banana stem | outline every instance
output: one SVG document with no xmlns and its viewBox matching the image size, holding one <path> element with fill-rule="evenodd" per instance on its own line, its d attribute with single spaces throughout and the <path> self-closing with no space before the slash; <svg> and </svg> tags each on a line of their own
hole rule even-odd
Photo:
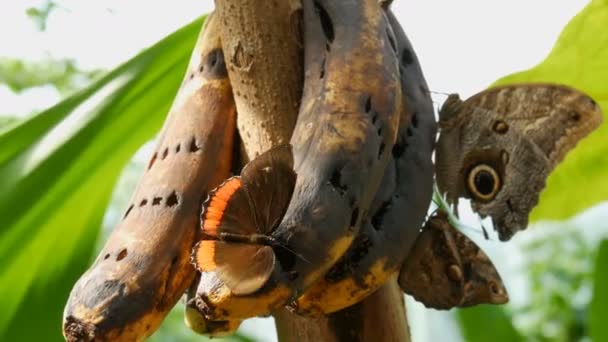
<svg viewBox="0 0 608 342">
<path fill-rule="evenodd" d="M 304 342 L 321 341 L 335 342 L 344 341 L 373 341 L 386 342 L 393 341 L 410 342 L 410 335 L 402 292 L 397 283 L 395 278 L 393 277 L 374 293 L 362 301 L 350 307 L 321 318 L 308 318 L 295 315 L 285 309 L 274 314 L 277 327 L 278 341 L 285 342 L 306 341 Z"/>
<path fill-rule="evenodd" d="M 248 0 L 216 0 L 216 14 L 220 17 L 221 27 L 221 38 L 238 114 L 237 125 L 242 141 L 243 163 L 274 146 L 289 143 L 296 120 L 302 92 L 303 80 L 302 42 L 300 32 L 301 5 L 299 0 L 264 1 Z"/>
</svg>

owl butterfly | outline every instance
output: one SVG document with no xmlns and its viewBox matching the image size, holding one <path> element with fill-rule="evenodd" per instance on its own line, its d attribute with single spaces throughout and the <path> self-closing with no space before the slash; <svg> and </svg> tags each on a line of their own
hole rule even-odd
<svg viewBox="0 0 608 342">
<path fill-rule="evenodd" d="M 448 202 L 457 203 L 459 197 L 471 198 L 473 210 L 483 217 L 490 216 L 501 241 L 508 241 L 516 232 L 526 228 L 530 211 L 537 204 L 540 193 L 550 172 L 579 141 L 599 126 L 602 121 L 602 115 L 599 106 L 588 96 L 574 89 L 562 85 L 542 84 L 522 84 L 495 88 L 481 92 L 464 101 L 455 94 L 449 96 L 439 111 L 440 136 L 437 144 L 436 161 L 436 179 L 440 191 L 446 194 Z"/>
<path fill-rule="evenodd" d="M 263 153 L 245 166 L 240 175 L 228 179 L 216 189 L 212 190 L 203 205 L 201 224 L 203 239 L 195 245 L 192 255 L 192 262 L 199 272 L 215 272 L 220 280 L 236 295 L 244 295 L 252 293 L 263 287 L 274 271 L 277 258 L 276 253 L 288 248 L 274 239 L 272 233 L 284 215 L 292 195 L 297 175 L 293 170 L 293 158 L 291 145 L 283 145 Z"/>
<path fill-rule="evenodd" d="M 423 303 L 426 307 L 445 310 L 455 307 L 466 307 L 481 304 L 502 304 L 508 302 L 508 294 L 497 271 L 489 258 L 476 244 L 450 224 L 446 212 L 438 211 L 428 219 L 408 256 L 399 276 L 399 283 L 404 292 L 412 296 L 418 301 Z"/>
</svg>

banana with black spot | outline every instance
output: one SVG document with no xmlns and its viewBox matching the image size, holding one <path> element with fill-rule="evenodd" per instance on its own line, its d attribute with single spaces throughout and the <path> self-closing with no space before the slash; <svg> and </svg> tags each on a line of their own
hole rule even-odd
<svg viewBox="0 0 608 342">
<path fill-rule="evenodd" d="M 387 39 L 396 41 L 397 57 L 400 61 L 401 85 L 407 106 L 402 107 L 398 139 L 392 150 L 392 157 L 370 211 L 370 215 L 363 219 L 363 225 L 352 246 L 340 261 L 330 269 L 326 275 L 288 307 L 301 315 L 316 316 L 334 312 L 357 303 L 375 291 L 399 271 L 419 232 L 431 200 L 433 179 L 433 166 L 431 158 L 437 129 L 433 107 L 421 68 L 411 45 L 393 14 L 387 10 Z"/>
<path fill-rule="evenodd" d="M 63 334 L 70 341 L 140 341 L 152 334 L 194 279 L 195 271 L 190 262 L 190 252 L 196 238 L 202 190 L 213 188 L 229 175 L 235 129 L 236 110 L 219 40 L 218 23 L 210 16 L 197 42 L 184 81 L 176 97 L 158 139 L 157 149 L 141 179 L 123 219 L 114 230 L 94 263 L 81 277 L 72 290 L 64 312 Z"/>
</svg>

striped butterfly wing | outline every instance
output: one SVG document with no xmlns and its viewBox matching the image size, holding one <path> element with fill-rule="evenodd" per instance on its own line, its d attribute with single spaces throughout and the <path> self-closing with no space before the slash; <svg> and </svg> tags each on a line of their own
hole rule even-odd
<svg viewBox="0 0 608 342">
<path fill-rule="evenodd" d="M 208 198 L 203 205 L 203 209 L 201 219 L 201 223 L 204 237 L 215 239 L 219 239 L 222 233 L 241 236 L 249 235 L 256 232 L 256 228 L 255 215 L 252 208 L 247 194 L 243 187 L 243 183 L 241 177 L 237 176 L 228 179 L 217 188 L 211 191 Z"/>
<path fill-rule="evenodd" d="M 280 222 L 289 202 L 295 183 L 295 174 L 293 170 L 293 159 L 290 145 L 285 145 L 267 151 L 246 165 L 241 175 L 229 179 L 210 193 L 209 198 L 205 201 L 201 218 L 203 238 L 195 247 L 193 253 L 193 262 L 200 272 L 215 272 L 220 280 L 236 294 L 241 295 L 248 294 L 256 291 L 266 283 L 274 270 L 276 257 L 271 246 L 263 245 L 255 238 L 263 235 L 268 237 L 274 227 Z"/>
</svg>

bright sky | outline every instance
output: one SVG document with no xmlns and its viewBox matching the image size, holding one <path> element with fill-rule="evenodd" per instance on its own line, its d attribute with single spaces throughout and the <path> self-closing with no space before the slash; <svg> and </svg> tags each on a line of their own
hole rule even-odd
<svg viewBox="0 0 608 342">
<path fill-rule="evenodd" d="M 588 0 L 510 0 L 456 0 L 394 0 L 393 9 L 413 44 L 422 65 L 431 90 L 445 92 L 458 92 L 465 97 L 481 90 L 500 77 L 536 65 L 547 55 L 562 29 L 572 17 L 587 4 Z M 25 9 L 43 3 L 38 0 L 21 0 L 0 2 L 0 55 L 32 60 L 42 59 L 47 56 L 74 58 L 82 68 L 111 68 L 188 22 L 213 8 L 212 0 L 181 0 L 167 1 L 117 0 L 95 1 L 59 0 L 55 2 L 61 7 L 51 13 L 45 33 L 39 32 L 25 14 Z M 25 115 L 35 109 L 43 109 L 59 99 L 59 94 L 50 87 L 35 88 L 18 95 L 0 84 L 0 113 Z M 268 325 L 272 321 L 256 319 L 245 322 L 248 332 L 255 326 L 256 335 L 263 341 L 274 340 L 274 329 Z M 417 340 L 445 340 L 445 331 L 438 337 L 432 328 L 425 331 L 414 331 Z M 441 318 L 418 313 L 416 317 L 422 323 L 426 320 L 436 326 L 436 320 Z M 259 324 L 266 326 L 261 330 Z"/>
</svg>

